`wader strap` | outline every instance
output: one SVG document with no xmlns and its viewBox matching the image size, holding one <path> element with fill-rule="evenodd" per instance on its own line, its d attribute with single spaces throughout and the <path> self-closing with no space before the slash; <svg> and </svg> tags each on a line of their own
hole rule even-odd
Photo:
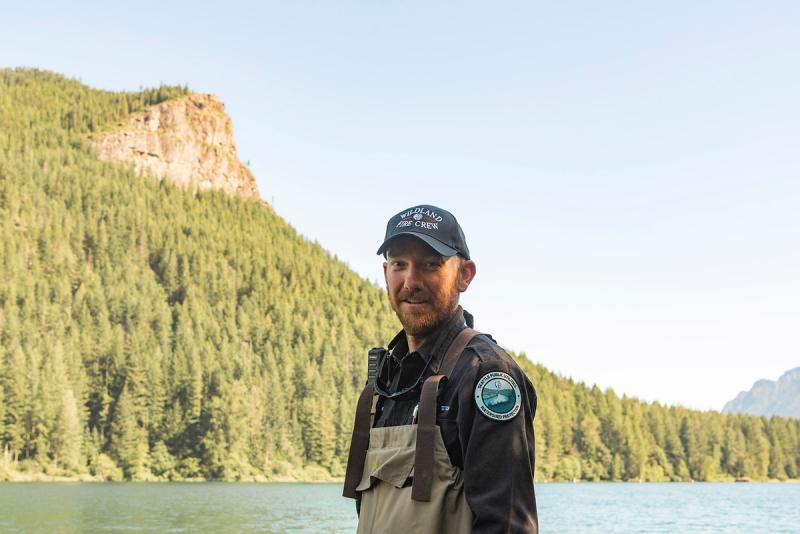
<svg viewBox="0 0 800 534">
<path fill-rule="evenodd" d="M 442 375 L 446 377 L 450 375 L 461 354 L 472 338 L 480 334 L 480 333 L 468 327 L 459 332 L 448 348 L 436 374 Z"/>
<path fill-rule="evenodd" d="M 430 377 L 424 382 L 420 399 L 412 489 L 412 500 L 429 502 L 430 498 L 434 467 L 434 461 L 435 433 L 439 431 L 436 422 L 437 401 L 439 384 L 449 376 L 459 357 L 470 340 L 480 333 L 470 328 L 465 328 L 456 337 L 450 345 L 439 368 L 439 374 Z"/>
<path fill-rule="evenodd" d="M 358 485 L 362 477 L 369 441 L 371 421 L 371 411 L 374 392 L 372 385 L 368 384 L 363 390 L 358 400 L 351 442 L 346 471 L 343 494 L 344 497 L 357 498 L 357 493 L 355 489 Z"/>
</svg>

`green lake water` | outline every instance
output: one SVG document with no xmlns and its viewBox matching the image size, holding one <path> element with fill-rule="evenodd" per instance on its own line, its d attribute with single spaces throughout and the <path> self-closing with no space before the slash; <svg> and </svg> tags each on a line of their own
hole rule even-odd
<svg viewBox="0 0 800 534">
<path fill-rule="evenodd" d="M 198 532 L 338 533 L 355 532 L 356 518 L 353 501 L 341 497 L 341 486 L 336 484 L 163 483 L 0 483 L 0 532 L 63 533 L 116 532 L 132 533 L 151 532 L 181 533 Z M 675 532 L 686 533 L 714 532 L 800 532 L 800 484 L 722 484 L 708 483 L 682 484 L 549 483 L 536 485 L 541 533 L 601 532 L 606 533 Z"/>
</svg>

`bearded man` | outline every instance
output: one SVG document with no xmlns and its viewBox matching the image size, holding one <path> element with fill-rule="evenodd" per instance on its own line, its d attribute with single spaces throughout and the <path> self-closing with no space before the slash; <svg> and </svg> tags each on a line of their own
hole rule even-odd
<svg viewBox="0 0 800 534">
<path fill-rule="evenodd" d="M 358 533 L 535 533 L 539 530 L 533 482 L 534 462 L 533 420 L 537 398 L 532 384 L 511 357 L 488 335 L 473 331 L 473 317 L 459 306 L 459 297 L 469 286 L 477 273 L 461 228 L 453 214 L 431 205 L 420 205 L 402 211 L 389 219 L 383 244 L 377 251 L 386 258 L 383 266 L 389 301 L 403 328 L 385 349 L 373 349 L 371 355 L 378 355 L 377 366 L 359 398 L 343 494 L 356 499 L 359 516 Z"/>
</svg>

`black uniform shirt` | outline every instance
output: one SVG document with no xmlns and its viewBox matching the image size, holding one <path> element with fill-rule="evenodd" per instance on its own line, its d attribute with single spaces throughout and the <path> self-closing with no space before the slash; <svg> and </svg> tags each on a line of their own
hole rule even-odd
<svg viewBox="0 0 800 534">
<path fill-rule="evenodd" d="M 479 335 L 472 339 L 460 357 L 449 378 L 440 389 L 437 413 L 437 421 L 452 464 L 463 471 L 466 500 L 474 516 L 473 533 L 538 532 L 538 520 L 533 486 L 534 452 L 533 418 L 536 410 L 536 393 L 531 383 L 516 363 L 488 335 Z M 459 307 L 454 316 L 435 331 L 417 351 L 409 353 L 405 333 L 401 331 L 389 345 L 390 351 L 380 367 L 384 370 L 380 377 L 390 393 L 410 388 L 421 374 L 422 378 L 410 392 L 395 399 L 380 397 L 376 408 L 375 427 L 412 424 L 424 379 L 436 373 L 450 343 L 467 324 L 472 325 L 472 316 Z M 519 386 L 522 399 L 520 412 L 510 420 L 498 421 L 487 417 L 478 410 L 474 398 L 475 386 L 480 378 L 494 370 L 509 374 Z"/>
</svg>

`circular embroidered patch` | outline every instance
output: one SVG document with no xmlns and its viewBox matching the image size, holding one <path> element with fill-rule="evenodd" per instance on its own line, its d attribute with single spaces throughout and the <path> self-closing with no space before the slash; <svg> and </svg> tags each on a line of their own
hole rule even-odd
<svg viewBox="0 0 800 534">
<path fill-rule="evenodd" d="M 508 374 L 501 372 L 490 372 L 483 376 L 477 383 L 474 394 L 476 404 L 479 411 L 491 419 L 499 421 L 511 420 L 519 411 L 521 406 L 521 396 L 519 388 L 515 380 Z"/>
</svg>

